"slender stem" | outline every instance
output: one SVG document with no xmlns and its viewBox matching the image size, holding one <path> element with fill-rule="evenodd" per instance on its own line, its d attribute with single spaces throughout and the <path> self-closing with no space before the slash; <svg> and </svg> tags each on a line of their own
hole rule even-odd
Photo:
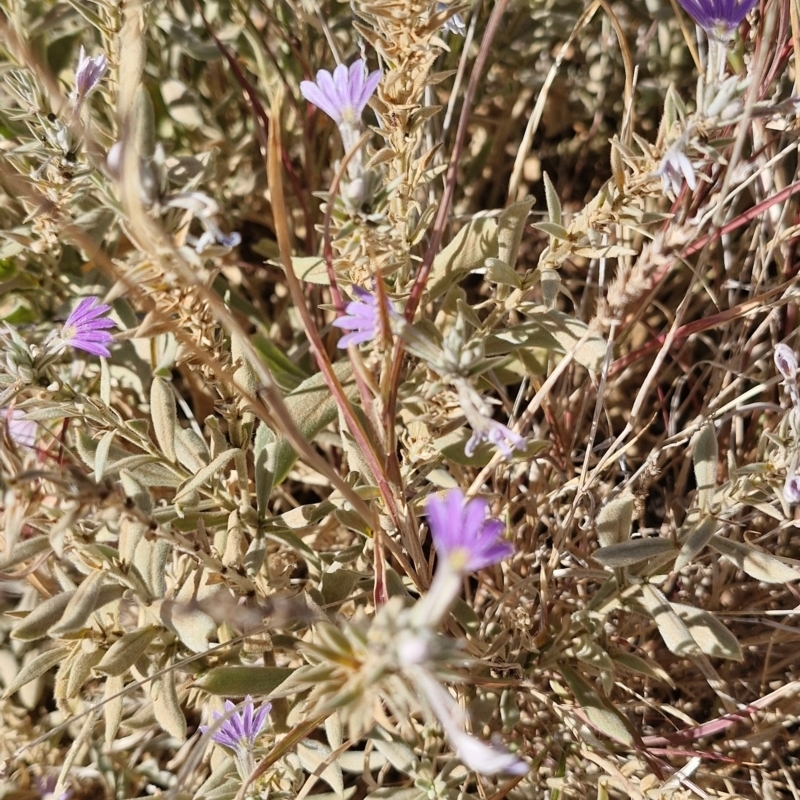
<svg viewBox="0 0 800 800">
<path fill-rule="evenodd" d="M 458 165 L 466 137 L 472 103 L 493 41 L 510 0 L 498 0 L 488 22 L 466 91 L 457 129 L 456 137 L 448 168 L 444 193 L 433 225 L 432 236 L 413 286 L 405 311 L 405 316 L 408 321 L 412 321 L 431 271 L 434 259 L 439 250 L 454 196 L 458 173 Z M 395 344 L 388 398 L 384 412 L 384 422 L 387 427 L 395 424 L 395 420 L 399 382 L 403 361 L 404 346 L 401 340 L 397 339 Z"/>
</svg>

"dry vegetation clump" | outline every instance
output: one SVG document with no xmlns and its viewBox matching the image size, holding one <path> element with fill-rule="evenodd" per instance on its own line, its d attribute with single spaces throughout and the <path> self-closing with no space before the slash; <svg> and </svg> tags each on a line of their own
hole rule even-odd
<svg viewBox="0 0 800 800">
<path fill-rule="evenodd" d="M 791 798 L 800 797 L 800 592 L 800 389 L 798 385 L 798 0 L 499 0 L 493 7 L 417 0 L 190 2 L 0 0 L 0 687 L 0 798 L 457 800 Z"/>
</svg>

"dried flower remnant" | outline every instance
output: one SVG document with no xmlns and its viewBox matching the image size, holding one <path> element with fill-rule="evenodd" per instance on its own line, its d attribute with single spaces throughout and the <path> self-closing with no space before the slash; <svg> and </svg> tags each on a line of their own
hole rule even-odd
<svg viewBox="0 0 800 800">
<path fill-rule="evenodd" d="M 111 356 L 108 346 L 113 340 L 113 336 L 106 330 L 115 327 L 116 323 L 105 316 L 111 309 L 110 305 L 100 304 L 97 297 L 87 297 L 82 300 L 69 316 L 60 331 L 55 332 L 45 341 L 54 343 L 56 352 L 60 352 L 68 346 L 85 351 L 93 355 L 107 357 Z"/>
<path fill-rule="evenodd" d="M 683 140 L 679 139 L 665 153 L 654 176 L 661 178 L 663 189 L 665 195 L 671 192 L 673 196 L 679 195 L 682 189 L 682 184 L 684 180 L 693 192 L 697 187 L 696 174 L 691 162 L 685 153 Z"/>
<path fill-rule="evenodd" d="M 360 287 L 354 287 L 354 294 L 358 298 L 349 302 L 345 309 L 345 314 L 334 321 L 333 326 L 350 331 L 339 340 L 338 347 L 344 349 L 352 345 L 356 345 L 371 341 L 379 336 L 381 326 L 378 311 L 378 299 L 375 295 Z M 391 316 L 394 312 L 394 308 L 389 303 L 388 312 Z"/>
<path fill-rule="evenodd" d="M 228 699 L 224 703 L 224 713 L 213 711 L 214 722 L 225 721 L 218 725 L 201 725 L 200 730 L 205 734 L 212 730 L 211 737 L 215 743 L 233 750 L 242 778 L 246 778 L 252 773 L 254 766 L 253 753 L 256 741 L 265 728 L 266 721 L 272 706 L 269 702 L 263 703 L 256 712 L 252 699 L 249 695 L 245 698 L 241 712 L 236 710 L 236 705 Z"/>
<path fill-rule="evenodd" d="M 440 684 L 432 674 L 422 667 L 411 671 L 414 682 L 441 726 L 460 760 L 470 769 L 480 774 L 487 775 L 506 773 L 521 776 L 529 773 L 530 767 L 522 760 L 498 743 L 485 743 L 465 731 L 465 714 L 445 687 Z"/>
<path fill-rule="evenodd" d="M 361 115 L 367 103 L 374 92 L 382 76 L 381 72 L 377 71 L 367 74 L 366 63 L 361 59 L 357 59 L 348 67 L 342 64 L 336 67 L 333 73 L 323 70 L 318 71 L 315 81 L 302 81 L 300 85 L 301 94 L 307 100 L 315 105 L 331 117 L 339 129 L 345 151 L 350 151 L 355 146 L 362 131 Z"/>
<path fill-rule="evenodd" d="M 710 37 L 723 42 L 729 40 L 735 31 L 747 15 L 756 5 L 759 0 L 678 0 L 683 8 L 706 33 Z"/>
<path fill-rule="evenodd" d="M 75 116 L 79 115 L 84 102 L 91 92 L 96 88 L 106 71 L 108 64 L 105 54 L 101 54 L 93 58 L 88 57 L 83 46 L 81 46 L 75 76 L 75 87 L 71 95 Z"/>
</svg>

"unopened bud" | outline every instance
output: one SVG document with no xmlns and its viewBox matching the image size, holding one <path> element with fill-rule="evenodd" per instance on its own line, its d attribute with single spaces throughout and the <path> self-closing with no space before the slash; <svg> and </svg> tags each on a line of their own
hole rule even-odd
<svg viewBox="0 0 800 800">
<path fill-rule="evenodd" d="M 781 343 L 775 347 L 774 356 L 774 360 L 777 368 L 786 381 L 796 381 L 798 365 L 797 359 L 792 349 L 785 344 Z"/>
<path fill-rule="evenodd" d="M 784 487 L 783 492 L 785 500 L 791 505 L 795 505 L 800 504 L 800 476 L 795 473 L 791 473 L 787 477 Z"/>
</svg>

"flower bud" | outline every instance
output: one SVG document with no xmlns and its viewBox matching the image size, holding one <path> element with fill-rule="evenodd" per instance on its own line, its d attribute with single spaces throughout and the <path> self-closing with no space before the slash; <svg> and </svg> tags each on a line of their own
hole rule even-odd
<svg viewBox="0 0 800 800">
<path fill-rule="evenodd" d="M 781 343 L 775 347 L 774 356 L 775 363 L 778 370 L 786 381 L 796 381 L 798 363 L 796 357 L 792 349 L 785 344 Z"/>
</svg>

